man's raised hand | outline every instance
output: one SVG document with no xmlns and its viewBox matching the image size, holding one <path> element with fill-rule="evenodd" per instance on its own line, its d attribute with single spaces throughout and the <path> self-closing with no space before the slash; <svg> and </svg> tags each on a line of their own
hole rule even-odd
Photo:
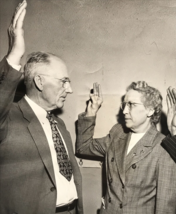
<svg viewBox="0 0 176 214">
<path fill-rule="evenodd" d="M 25 44 L 24 37 L 23 22 L 25 17 L 27 4 L 26 0 L 23 0 L 17 7 L 12 18 L 10 25 L 8 29 L 9 43 L 9 48 L 7 56 L 7 58 L 12 64 L 19 65 L 20 63 L 21 58 L 24 54 L 25 50 Z"/>
<path fill-rule="evenodd" d="M 168 128 L 171 134 L 172 135 L 176 135 L 176 89 L 171 87 L 170 86 L 167 90 L 167 96 L 166 98 L 168 110 L 167 111 L 167 122 Z"/>
</svg>

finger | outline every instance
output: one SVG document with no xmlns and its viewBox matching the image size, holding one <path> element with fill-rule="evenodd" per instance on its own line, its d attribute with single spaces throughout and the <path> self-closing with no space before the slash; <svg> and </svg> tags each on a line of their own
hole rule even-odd
<svg viewBox="0 0 176 214">
<path fill-rule="evenodd" d="M 171 87 L 170 86 L 170 90 L 169 90 L 171 98 L 172 98 L 172 103 L 175 104 L 176 102 L 175 97 L 173 92 L 173 88 Z"/>
<path fill-rule="evenodd" d="M 96 83 L 96 91 L 98 97 L 99 91 L 99 85 L 100 84 Z"/>
<path fill-rule="evenodd" d="M 95 94 L 90 94 L 90 102 L 94 104 L 97 103 L 97 96 L 93 95 Z"/>
<path fill-rule="evenodd" d="M 173 105 L 174 103 L 174 96 L 172 92 L 172 87 L 170 86 L 167 90 L 168 98 L 169 96 L 170 104 Z"/>
<path fill-rule="evenodd" d="M 176 104 L 176 89 L 174 88 L 173 87 L 172 92 L 175 102 Z"/>
<path fill-rule="evenodd" d="M 99 84 L 97 83 L 96 85 L 97 95 L 98 97 L 100 92 L 99 89 Z"/>
<path fill-rule="evenodd" d="M 23 2 L 20 2 L 16 8 L 14 13 L 12 17 L 11 24 L 13 24 L 14 19 L 20 7 Z"/>
<path fill-rule="evenodd" d="M 26 0 L 24 0 L 16 9 L 12 22 L 14 28 L 15 28 L 17 20 L 19 19 L 19 17 L 24 9 L 27 7 L 27 3 Z"/>
<path fill-rule="evenodd" d="M 90 100 L 92 103 L 93 99 L 94 94 L 89 94 Z"/>
<path fill-rule="evenodd" d="M 91 108 L 91 104 L 92 104 L 90 100 L 88 102 L 87 108 L 88 107 L 89 110 Z"/>
<path fill-rule="evenodd" d="M 16 28 L 22 28 L 23 26 L 24 18 L 26 14 L 26 9 L 24 9 L 20 15 L 16 23 Z"/>
<path fill-rule="evenodd" d="M 100 83 L 98 86 L 98 92 L 99 90 L 98 96 L 102 99 L 103 99 L 101 87 Z"/>
<path fill-rule="evenodd" d="M 96 97 L 98 94 L 98 89 L 97 91 L 98 86 L 97 88 L 97 83 L 93 83 L 93 93 Z"/>
<path fill-rule="evenodd" d="M 168 109 L 172 108 L 171 107 L 171 104 L 170 99 L 168 93 L 166 96 L 166 101 Z"/>
</svg>

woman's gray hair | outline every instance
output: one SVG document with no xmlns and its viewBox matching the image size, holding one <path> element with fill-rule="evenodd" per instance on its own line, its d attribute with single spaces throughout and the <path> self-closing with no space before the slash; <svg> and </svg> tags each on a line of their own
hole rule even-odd
<svg viewBox="0 0 176 214">
<path fill-rule="evenodd" d="M 162 110 L 162 97 L 160 93 L 157 89 L 150 86 L 144 81 L 140 81 L 136 82 L 132 82 L 128 88 L 127 87 L 127 91 L 131 90 L 132 89 L 137 91 L 143 95 L 142 100 L 143 103 L 145 107 L 150 107 L 155 110 L 154 111 L 153 115 L 151 117 L 151 121 L 153 124 L 157 124 L 159 122 Z"/>
</svg>

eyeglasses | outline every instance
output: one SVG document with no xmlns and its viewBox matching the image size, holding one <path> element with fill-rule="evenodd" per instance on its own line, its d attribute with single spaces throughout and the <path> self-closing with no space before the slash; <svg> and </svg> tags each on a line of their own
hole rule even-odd
<svg viewBox="0 0 176 214">
<path fill-rule="evenodd" d="M 144 105 L 142 103 L 138 103 L 126 102 L 122 102 L 121 105 L 121 109 L 124 110 L 126 106 L 130 109 L 128 110 L 132 110 L 136 105 Z"/>
<path fill-rule="evenodd" d="M 67 77 L 65 77 L 61 79 L 48 75 L 44 74 L 39 74 L 37 75 L 47 76 L 61 81 L 62 83 L 62 87 L 66 89 L 70 87 L 70 83 L 71 83 L 70 79 Z"/>
</svg>

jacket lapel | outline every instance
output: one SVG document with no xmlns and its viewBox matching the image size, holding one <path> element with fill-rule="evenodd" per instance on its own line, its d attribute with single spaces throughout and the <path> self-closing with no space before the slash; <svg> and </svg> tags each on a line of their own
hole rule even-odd
<svg viewBox="0 0 176 214">
<path fill-rule="evenodd" d="M 18 102 L 20 108 L 22 112 L 25 119 L 29 121 L 28 128 L 29 131 L 36 145 L 38 152 L 43 163 L 54 185 L 55 185 L 55 179 L 53 166 L 51 157 L 50 153 L 50 149 L 48 144 L 47 139 L 44 132 L 42 127 L 39 121 L 35 115 L 33 111 L 25 99 L 24 98 Z"/>
<path fill-rule="evenodd" d="M 132 149 L 126 157 L 125 167 L 125 171 L 126 171 L 134 164 L 140 161 L 144 158 L 151 152 L 154 145 L 153 142 L 155 137 L 157 133 L 157 131 L 154 125 L 151 126 L 151 127 L 146 133 L 137 143 Z"/>
<path fill-rule="evenodd" d="M 119 137 L 118 142 L 115 142 L 115 145 L 114 154 L 117 166 L 122 182 L 125 183 L 125 158 L 127 150 L 127 146 L 131 136 L 131 133 L 124 133 Z"/>
</svg>

